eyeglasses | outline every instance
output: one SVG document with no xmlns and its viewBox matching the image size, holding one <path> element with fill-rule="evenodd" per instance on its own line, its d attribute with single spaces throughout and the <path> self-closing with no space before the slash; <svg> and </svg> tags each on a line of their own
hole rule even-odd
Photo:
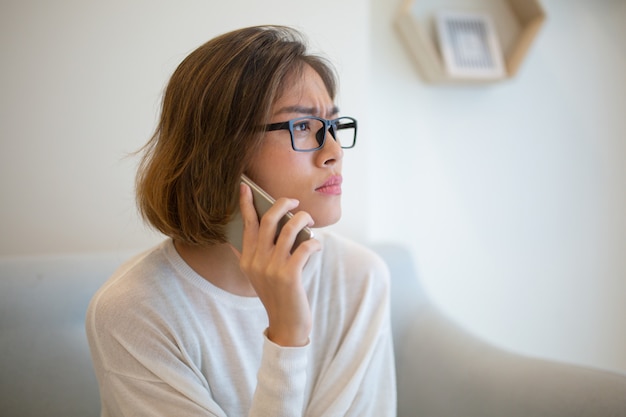
<svg viewBox="0 0 626 417">
<path fill-rule="evenodd" d="M 342 117 L 331 120 L 310 116 L 292 119 L 288 121 L 270 124 L 263 126 L 264 131 L 289 130 L 293 150 L 303 152 L 311 152 L 321 149 L 324 145 L 326 138 L 326 132 L 329 131 L 337 143 L 344 149 L 354 148 L 356 142 L 357 124 L 356 118 L 348 117 Z"/>
</svg>

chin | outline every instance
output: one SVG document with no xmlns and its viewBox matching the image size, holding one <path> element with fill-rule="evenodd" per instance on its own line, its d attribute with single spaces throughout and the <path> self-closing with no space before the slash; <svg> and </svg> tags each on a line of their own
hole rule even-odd
<svg viewBox="0 0 626 417">
<path fill-rule="evenodd" d="M 341 210 L 339 209 L 332 213 L 325 213 L 325 215 L 314 217 L 315 223 L 313 227 L 316 228 L 321 228 L 333 225 L 339 221 L 341 217 Z"/>
</svg>

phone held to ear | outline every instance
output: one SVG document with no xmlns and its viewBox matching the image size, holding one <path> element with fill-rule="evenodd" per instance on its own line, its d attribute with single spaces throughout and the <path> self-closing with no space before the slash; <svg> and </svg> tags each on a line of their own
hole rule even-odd
<svg viewBox="0 0 626 417">
<path fill-rule="evenodd" d="M 275 199 L 245 175 L 242 174 L 241 181 L 249 186 L 252 192 L 254 206 L 259 219 L 274 205 Z M 243 222 L 239 208 L 234 215 L 233 219 L 227 226 L 226 235 L 229 242 L 241 253 L 242 249 L 243 233 Z M 314 237 L 313 231 L 308 227 L 304 227 L 297 235 L 292 251 L 296 249 L 299 244 Z M 282 228 L 294 215 L 288 211 L 278 223 L 276 237 L 278 236 Z"/>
</svg>

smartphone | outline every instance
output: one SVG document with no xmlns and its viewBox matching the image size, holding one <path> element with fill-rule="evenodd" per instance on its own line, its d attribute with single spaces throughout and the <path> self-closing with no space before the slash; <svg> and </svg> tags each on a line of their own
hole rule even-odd
<svg viewBox="0 0 626 417">
<path fill-rule="evenodd" d="M 273 205 L 276 201 L 264 190 L 245 175 L 242 175 L 241 182 L 247 184 L 250 188 L 252 192 L 254 206 L 259 220 Z M 227 226 L 227 240 L 240 252 L 242 251 L 243 231 L 243 222 L 239 208 L 231 221 Z M 305 227 L 298 233 L 292 249 L 292 253 L 296 249 L 298 245 L 305 241 L 314 237 L 314 233 L 309 227 Z M 292 213 L 288 211 L 278 223 L 276 236 L 277 238 L 285 223 L 293 217 Z"/>
</svg>

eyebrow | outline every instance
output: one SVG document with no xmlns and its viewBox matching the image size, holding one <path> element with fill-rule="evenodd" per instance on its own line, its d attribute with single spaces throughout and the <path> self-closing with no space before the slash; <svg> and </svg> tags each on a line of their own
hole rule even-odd
<svg viewBox="0 0 626 417">
<path fill-rule="evenodd" d="M 321 114 L 320 109 L 315 107 L 291 106 L 287 106 L 280 109 L 276 114 L 289 113 L 297 113 L 307 115 L 317 115 Z M 335 115 L 339 113 L 339 109 L 338 106 L 333 106 L 330 110 L 329 115 Z"/>
</svg>

